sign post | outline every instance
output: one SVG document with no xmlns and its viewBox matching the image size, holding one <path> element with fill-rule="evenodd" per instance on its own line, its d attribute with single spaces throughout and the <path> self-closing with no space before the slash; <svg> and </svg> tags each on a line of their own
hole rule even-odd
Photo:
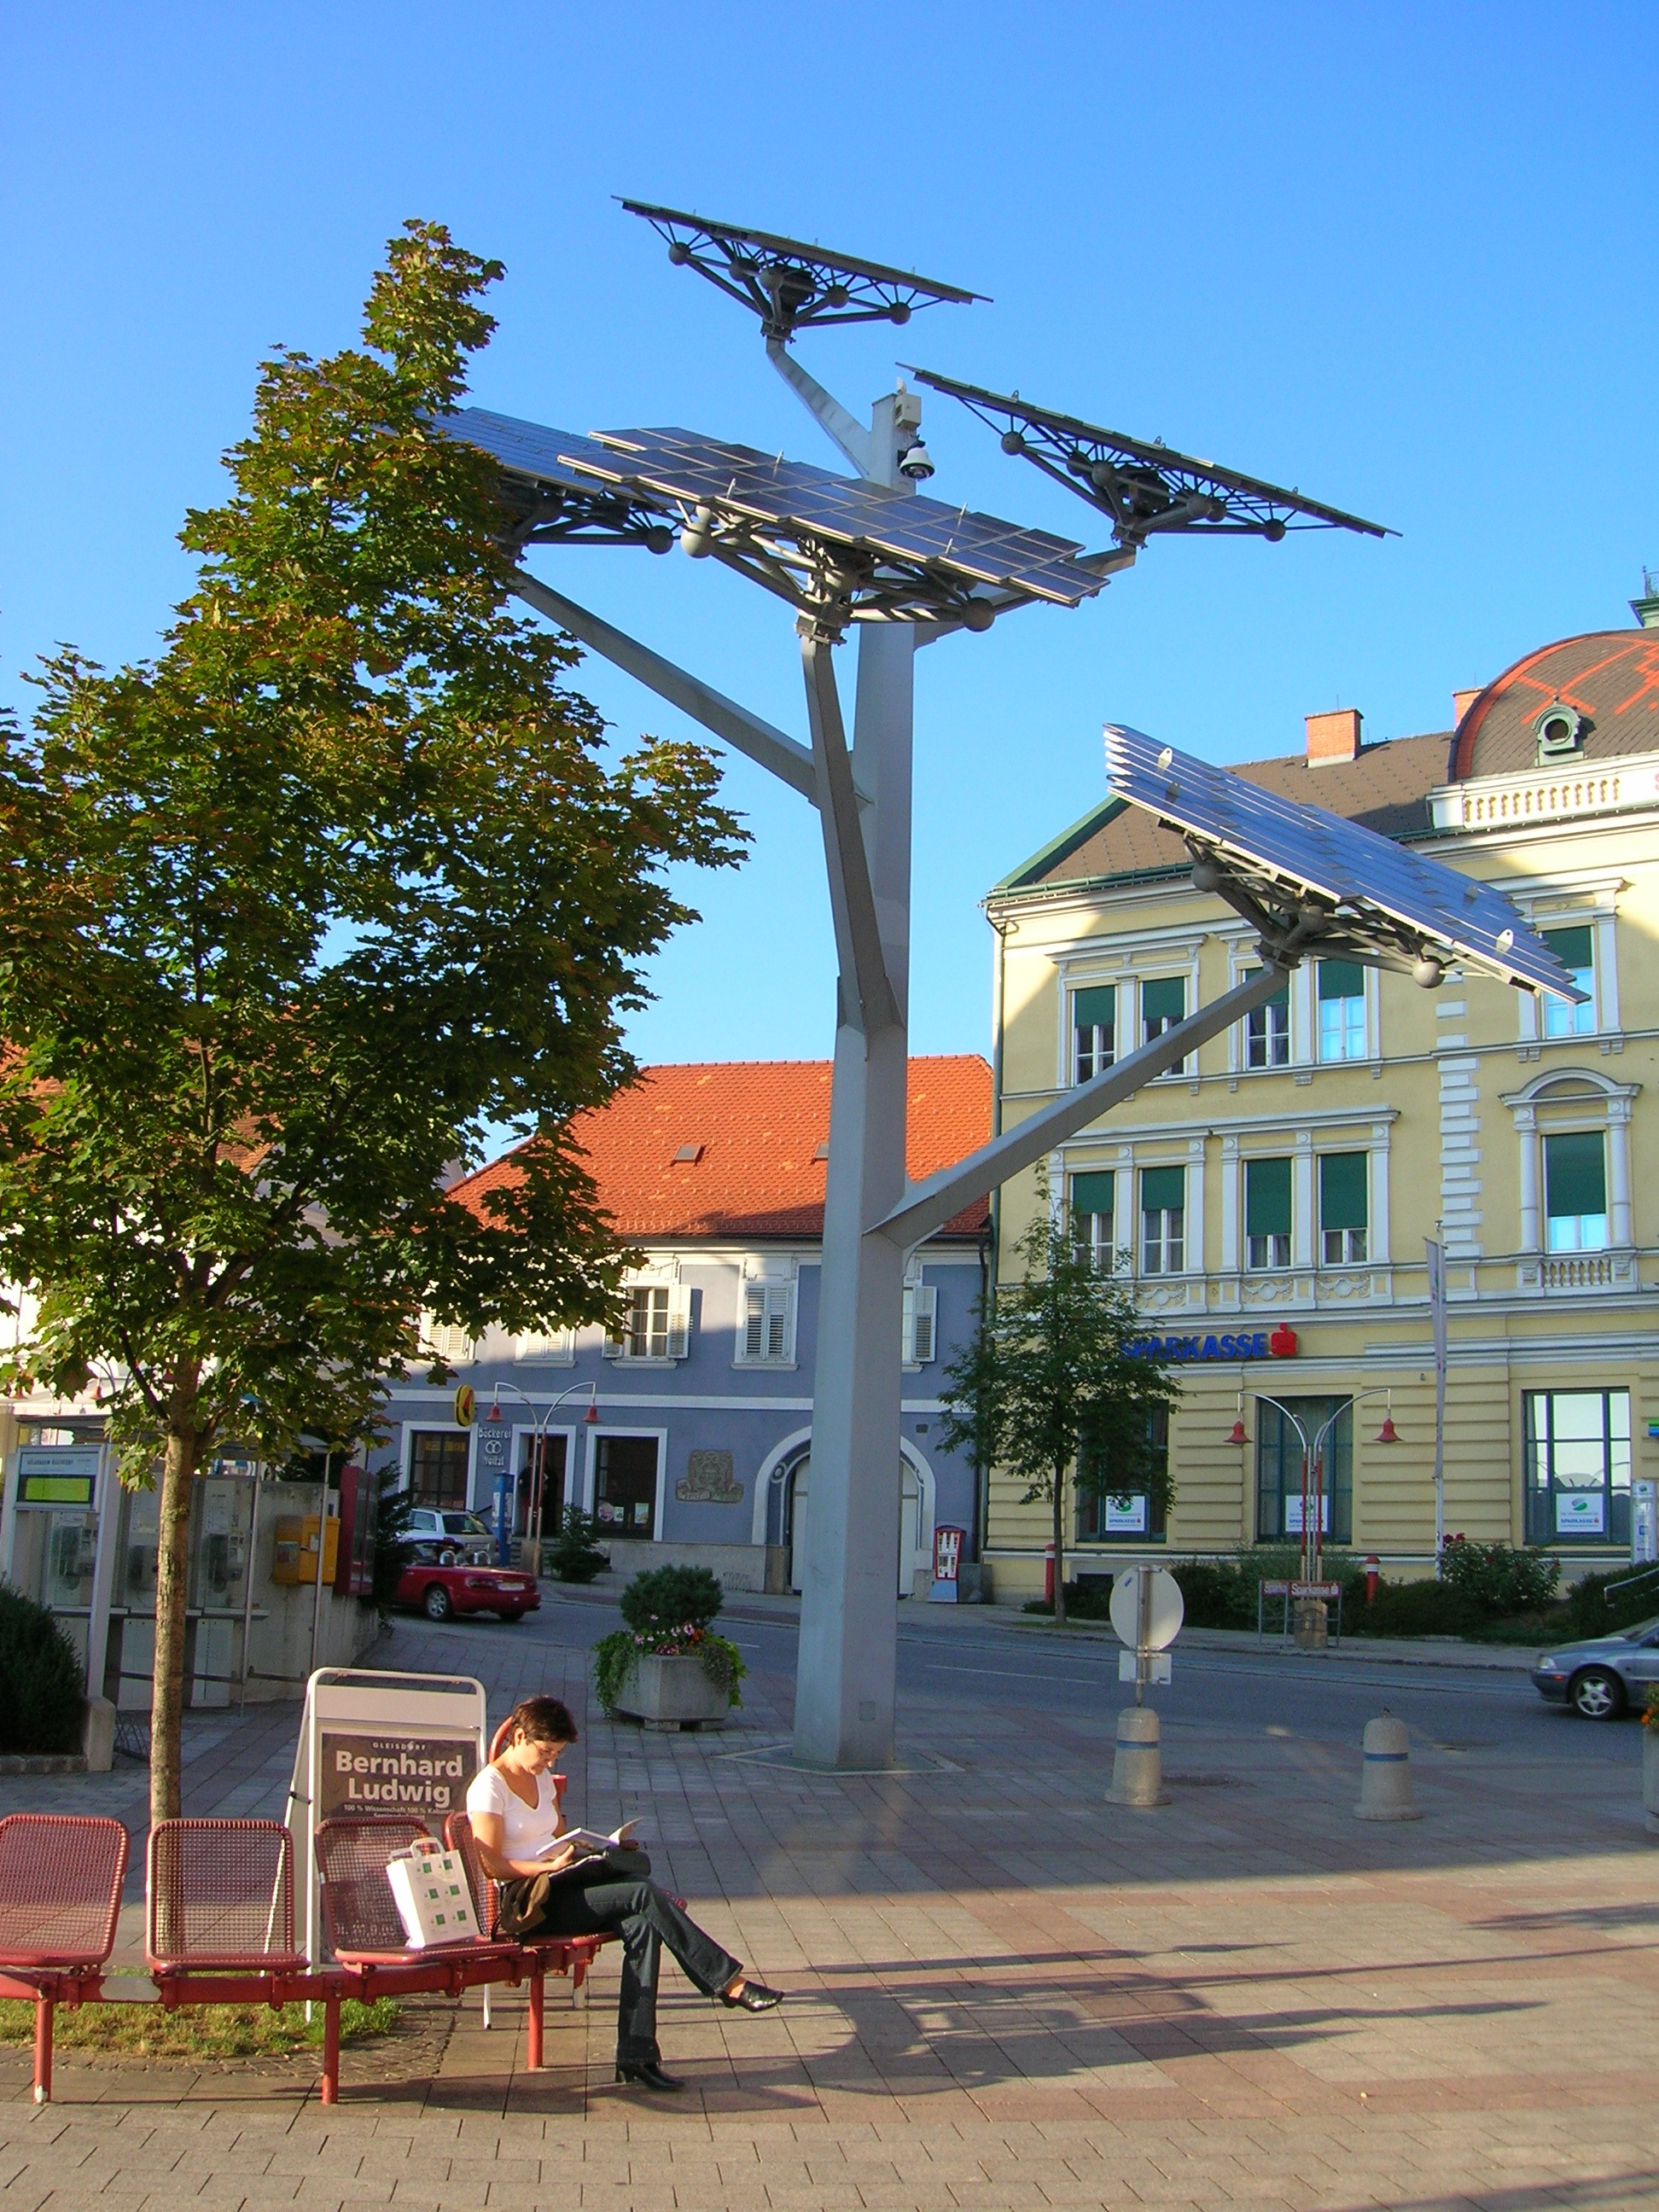
<svg viewBox="0 0 1659 2212">
<path fill-rule="evenodd" d="M 439 1838 L 447 1815 L 464 1808 L 467 1787 L 487 1759 L 487 1703 L 483 1685 L 474 1678 L 324 1668 L 309 1677 L 287 1810 L 302 1889 L 305 1955 L 315 1966 L 323 1945 L 314 1836 L 323 1821 L 338 1814 L 395 1814 L 417 1818 Z"/>
<path fill-rule="evenodd" d="M 1447 1371 L 1447 1324 L 1446 1287 L 1443 1245 L 1437 1239 L 1425 1239 L 1428 1285 L 1432 1327 L 1435 1384 L 1435 1432 L 1434 1452 L 1435 1543 L 1437 1578 L 1443 1573 L 1445 1540 L 1444 1486 L 1444 1429 Z"/>
</svg>

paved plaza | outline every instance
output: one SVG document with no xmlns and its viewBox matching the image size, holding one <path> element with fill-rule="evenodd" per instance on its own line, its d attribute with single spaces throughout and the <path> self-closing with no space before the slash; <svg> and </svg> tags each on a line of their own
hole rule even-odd
<svg viewBox="0 0 1659 2212">
<path fill-rule="evenodd" d="M 32 2108 L 25 2051 L 0 2052 L 0 2184 L 8 2212 L 356 2206 L 661 2209 L 1184 2206 L 1610 2207 L 1659 2203 L 1659 1959 L 1653 1905 L 1659 1852 L 1642 1832 L 1638 1729 L 1600 1729 L 1532 1710 L 1523 1676 L 1422 1674 L 1413 1728 L 1419 1824 L 1358 1823 L 1358 1712 L 1379 1710 L 1410 1671 L 1363 1656 L 1284 1661 L 1246 1645 L 1202 1654 L 1212 1703 L 1199 1698 L 1198 1647 L 1163 1698 L 1170 1804 L 1141 1814 L 1103 1803 L 1119 1691 L 1109 1650 L 975 1615 L 906 1624 L 901 1774 L 835 1779 L 789 1768 L 787 1624 L 732 1626 L 754 1668 L 737 1724 L 722 1735 L 661 1736 L 606 1724 L 586 1698 L 584 1646 L 610 1620 L 592 1601 L 560 1603 L 519 1630 L 397 1625 L 374 1663 L 479 1674 L 497 1711 L 533 1688 L 564 1696 L 586 1730 L 568 1762 L 579 1814 L 638 1814 L 661 1874 L 720 1939 L 789 1993 L 781 2011 L 756 2020 L 707 2004 L 671 1969 L 661 2025 L 667 2062 L 690 2086 L 673 2100 L 613 2086 L 614 1952 L 580 2011 L 550 1984 L 547 2069 L 524 2072 L 522 1998 L 501 1994 L 487 2033 L 478 2002 L 411 2004 L 399 2035 L 345 2053 L 341 2106 L 319 2108 L 312 2058 L 199 2067 L 58 2058 L 56 2103 Z M 297 1708 L 191 1717 L 186 1811 L 282 1814 Z M 6 1778 L 0 1805 L 113 1809 L 142 1831 L 146 1777 L 125 1760 L 105 1778 Z M 1328 1728 L 1297 1718 L 1328 1681 L 1342 1711 Z"/>
</svg>

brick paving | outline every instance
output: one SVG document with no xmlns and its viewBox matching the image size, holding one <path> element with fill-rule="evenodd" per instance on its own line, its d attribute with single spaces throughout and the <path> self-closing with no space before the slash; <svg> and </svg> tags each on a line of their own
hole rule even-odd
<svg viewBox="0 0 1659 2212">
<path fill-rule="evenodd" d="M 684 2097 L 651 2101 L 611 2081 L 614 1966 L 606 1961 L 585 2011 L 550 1997 L 547 2069 L 524 2072 L 521 1999 L 501 1994 L 486 2033 L 478 2004 L 411 2006 L 403 2035 L 345 2054 L 343 2103 L 323 2112 L 310 2060 L 207 2068 L 58 2062 L 57 2103 L 32 2109 L 24 2053 L 0 2052 L 0 2190 L 8 2212 L 160 2212 L 205 2201 L 220 2209 L 615 2207 L 615 2212 L 811 2208 L 1197 2207 L 1591 2209 L 1659 2205 L 1659 2106 L 1652 2056 L 1659 1979 L 1653 1900 L 1659 1855 L 1643 1838 L 1633 1727 L 1628 1761 L 1519 1758 L 1424 1746 L 1415 1763 L 1423 1822 L 1385 1828 L 1352 1820 L 1358 1757 L 1290 1733 L 1183 1732 L 1169 1808 L 1140 1814 L 1103 1804 L 1113 1716 L 1077 1720 L 1020 1705 L 1022 1651 L 992 1692 L 939 1681 L 905 1704 L 906 1773 L 875 1778 L 807 1776 L 784 1765 L 790 1684 L 753 1674 L 740 1726 L 715 1737 L 643 1735 L 593 1716 L 569 1763 L 578 1808 L 641 1815 L 660 1871 L 720 1938 L 790 1993 L 781 2011 L 756 2020 L 708 2006 L 672 1972 L 660 2027 Z M 296 1712 L 289 1707 L 191 1719 L 186 1809 L 282 1814 Z M 584 1653 L 495 1627 L 437 1632 L 408 1622 L 380 1650 L 380 1663 L 479 1673 L 497 1710 L 540 1687 L 585 1710 Z M 144 1775 L 125 1765 L 109 1778 L 6 1780 L 0 1803 L 107 1808 L 143 1826 Z"/>
</svg>

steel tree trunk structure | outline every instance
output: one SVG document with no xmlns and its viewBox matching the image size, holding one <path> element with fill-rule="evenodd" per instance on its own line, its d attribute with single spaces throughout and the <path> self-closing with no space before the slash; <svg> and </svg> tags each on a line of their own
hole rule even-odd
<svg viewBox="0 0 1659 2212">
<path fill-rule="evenodd" d="M 804 1765 L 848 1771 L 894 1764 L 903 1276 L 907 1255 L 951 1218 L 1277 993 L 1298 952 L 1263 942 L 1263 967 L 1224 996 L 923 1184 L 908 1182 L 906 1155 L 915 649 L 920 639 L 988 629 L 1002 611 L 1036 602 L 1076 606 L 1137 557 L 1149 528 L 1212 527 L 1235 512 L 1237 527 L 1279 537 L 1299 496 L 1206 471 L 1195 493 L 1161 449 L 1168 485 L 1134 453 L 1136 507 L 1097 467 L 1072 486 L 1113 520 L 1115 549 L 1085 559 L 1077 544 L 906 494 L 933 472 L 920 438 L 921 402 L 902 386 L 876 402 L 867 431 L 786 349 L 799 327 L 856 320 L 907 321 L 914 307 L 975 296 L 894 269 L 670 210 L 625 203 L 664 236 L 675 265 L 691 267 L 761 316 L 769 359 L 857 472 L 851 480 L 681 431 L 628 431 L 579 438 L 471 409 L 442 426 L 497 459 L 512 544 L 635 544 L 713 556 L 795 606 L 811 744 L 806 746 L 520 568 L 514 586 L 526 602 L 809 799 L 819 812 L 839 969 L 793 1753 Z M 850 624 L 860 630 L 852 742 L 848 744 L 834 655 Z"/>
</svg>

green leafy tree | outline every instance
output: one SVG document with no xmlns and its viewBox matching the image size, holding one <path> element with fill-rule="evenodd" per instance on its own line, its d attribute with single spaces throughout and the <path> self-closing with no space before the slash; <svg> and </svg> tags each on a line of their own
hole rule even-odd
<svg viewBox="0 0 1659 2212">
<path fill-rule="evenodd" d="M 309 1434 L 371 1435 L 386 1382 L 417 1355 L 422 1310 L 460 1326 L 546 1329 L 612 1313 L 622 1259 L 568 1134 L 568 1120 L 630 1078 L 620 1021 L 644 997 L 640 965 L 690 913 L 664 882 L 670 863 L 732 864 L 743 842 L 706 750 L 648 740 L 623 758 L 607 753 L 599 717 L 564 681 L 575 648 L 514 615 L 493 464 L 433 429 L 494 327 L 478 301 L 501 272 L 431 225 L 409 223 L 373 283 L 359 346 L 321 362 L 286 352 L 262 368 L 250 434 L 228 453 L 229 496 L 185 525 L 199 574 L 154 661 L 106 673 L 66 649 L 45 665 L 33 726 L 1 727 L 0 1272 L 27 1292 L 26 1340 L 10 1373 L 71 1391 L 107 1363 L 121 1378 L 109 1413 L 123 1481 L 160 1484 L 152 1812 L 177 1814 L 191 1484 L 207 1455 L 234 1443 L 280 1462 Z M 501 1126 L 529 1137 L 514 1185 L 476 1211 L 446 1196 L 445 1179 Z"/>
<path fill-rule="evenodd" d="M 1056 1620 L 1064 1622 L 1067 1505 L 1079 1487 L 1097 1495 L 1145 1492 L 1154 1505 L 1168 1507 L 1170 1484 L 1166 1464 L 1152 1443 L 1152 1415 L 1179 1397 L 1179 1384 L 1162 1366 L 1130 1348 L 1146 1334 L 1125 1279 L 1100 1270 L 1072 1223 L 1054 1221 L 1045 1205 L 1015 1248 L 1024 1264 L 1023 1279 L 1003 1286 L 977 1311 L 975 1334 L 945 1373 L 943 1437 L 946 1449 L 970 1451 L 980 1466 L 1003 1466 L 1026 1483 L 1025 1501 L 1052 1504 Z"/>
</svg>

